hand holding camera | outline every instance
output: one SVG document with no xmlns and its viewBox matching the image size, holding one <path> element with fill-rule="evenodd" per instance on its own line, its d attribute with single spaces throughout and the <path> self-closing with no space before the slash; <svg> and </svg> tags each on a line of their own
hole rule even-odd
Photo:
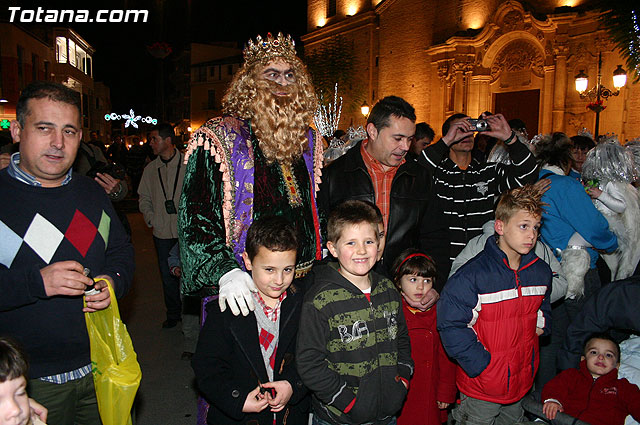
<svg viewBox="0 0 640 425">
<path fill-rule="evenodd" d="M 490 130 L 487 120 L 481 118 L 477 119 L 472 119 L 470 118 L 466 121 L 468 121 L 470 125 L 471 131 L 478 132 L 482 132 Z"/>
<path fill-rule="evenodd" d="M 501 114 L 489 114 L 488 116 L 486 112 L 481 115 L 479 119 L 482 119 L 486 121 L 488 127 L 484 130 L 484 134 L 490 136 L 495 137 L 500 140 L 510 143 L 516 138 L 512 138 L 512 134 L 513 132 L 504 116 Z"/>
<path fill-rule="evenodd" d="M 492 114 L 488 112 L 484 112 L 478 119 L 474 119 L 466 117 L 457 119 L 452 122 L 447 133 L 443 137 L 442 139 L 448 147 L 473 135 L 474 132 L 482 132 L 489 136 L 495 137 L 503 141 L 511 140 L 512 131 L 508 123 L 502 114 Z"/>
<path fill-rule="evenodd" d="M 451 146 L 454 144 L 459 142 L 468 137 L 473 136 L 473 130 L 470 121 L 469 123 L 470 118 L 464 117 L 462 118 L 456 119 L 451 122 L 449 129 L 446 134 L 443 135 L 442 139 L 447 146 Z"/>
</svg>

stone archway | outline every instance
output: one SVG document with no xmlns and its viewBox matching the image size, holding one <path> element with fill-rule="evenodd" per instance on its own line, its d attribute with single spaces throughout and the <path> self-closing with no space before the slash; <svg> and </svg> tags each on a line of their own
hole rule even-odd
<svg viewBox="0 0 640 425">
<path fill-rule="evenodd" d="M 508 34 L 499 39 L 489 49 L 485 57 L 490 73 L 489 91 L 491 98 L 491 107 L 494 113 L 502 113 L 507 119 L 518 118 L 523 120 L 527 125 L 527 130 L 532 134 L 537 134 L 540 124 L 540 95 L 543 88 L 544 76 L 544 50 L 538 41 L 528 33 L 520 31 L 516 31 Z"/>
</svg>

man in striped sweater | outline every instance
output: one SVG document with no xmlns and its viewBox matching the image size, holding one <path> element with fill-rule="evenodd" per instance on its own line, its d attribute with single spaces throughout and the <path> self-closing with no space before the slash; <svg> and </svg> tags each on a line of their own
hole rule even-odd
<svg viewBox="0 0 640 425">
<path fill-rule="evenodd" d="M 519 141 L 503 116 L 499 114 L 482 116 L 490 127 L 483 133 L 505 142 L 512 164 L 480 163 L 470 155 L 474 145 L 474 131 L 467 115 L 461 114 L 454 114 L 445 121 L 442 127 L 443 136 L 438 142 L 427 147 L 417 161 L 432 171 L 434 201 L 442 215 L 439 220 L 430 220 L 429 229 L 423 229 L 423 244 L 437 262 L 439 273 L 446 278 L 452 262 L 470 239 L 482 233 L 482 224 L 494 218 L 495 199 L 504 191 L 537 181 L 536 171 L 537 165 L 535 157 L 524 144 Z"/>
</svg>

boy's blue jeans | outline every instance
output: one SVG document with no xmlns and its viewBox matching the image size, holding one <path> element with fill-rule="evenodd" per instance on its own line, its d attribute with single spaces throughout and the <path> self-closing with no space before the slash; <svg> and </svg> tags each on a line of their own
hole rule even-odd
<svg viewBox="0 0 640 425">
<path fill-rule="evenodd" d="M 332 424 L 321 419 L 320 419 L 315 415 L 313 415 L 312 424 L 313 425 L 335 425 L 337 424 Z M 394 416 L 387 425 L 396 425 L 397 423 L 396 419 Z"/>
<path fill-rule="evenodd" d="M 514 425 L 524 420 L 524 411 L 521 405 L 521 400 L 511 404 L 500 404 L 476 399 L 467 396 L 461 393 L 461 403 L 452 411 L 452 415 L 455 420 L 457 425 Z"/>
</svg>

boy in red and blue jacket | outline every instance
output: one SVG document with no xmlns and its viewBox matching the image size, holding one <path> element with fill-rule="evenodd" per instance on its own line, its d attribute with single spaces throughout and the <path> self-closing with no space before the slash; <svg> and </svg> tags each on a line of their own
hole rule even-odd
<svg viewBox="0 0 640 425">
<path fill-rule="evenodd" d="M 543 205 L 540 200 L 543 190 L 540 186 L 527 185 L 504 193 L 496 209 L 495 235 L 488 239 L 484 250 L 458 270 L 447 282 L 438 305 L 438 327 L 445 351 L 460 364 L 455 381 L 461 394 L 461 403 L 453 412 L 453 417 L 460 423 L 515 423 L 523 420 L 523 410 L 519 402 L 532 386 L 539 362 L 538 336 L 550 331 L 550 297 L 552 275 L 550 267 L 533 253 L 539 230 Z"/>
</svg>

